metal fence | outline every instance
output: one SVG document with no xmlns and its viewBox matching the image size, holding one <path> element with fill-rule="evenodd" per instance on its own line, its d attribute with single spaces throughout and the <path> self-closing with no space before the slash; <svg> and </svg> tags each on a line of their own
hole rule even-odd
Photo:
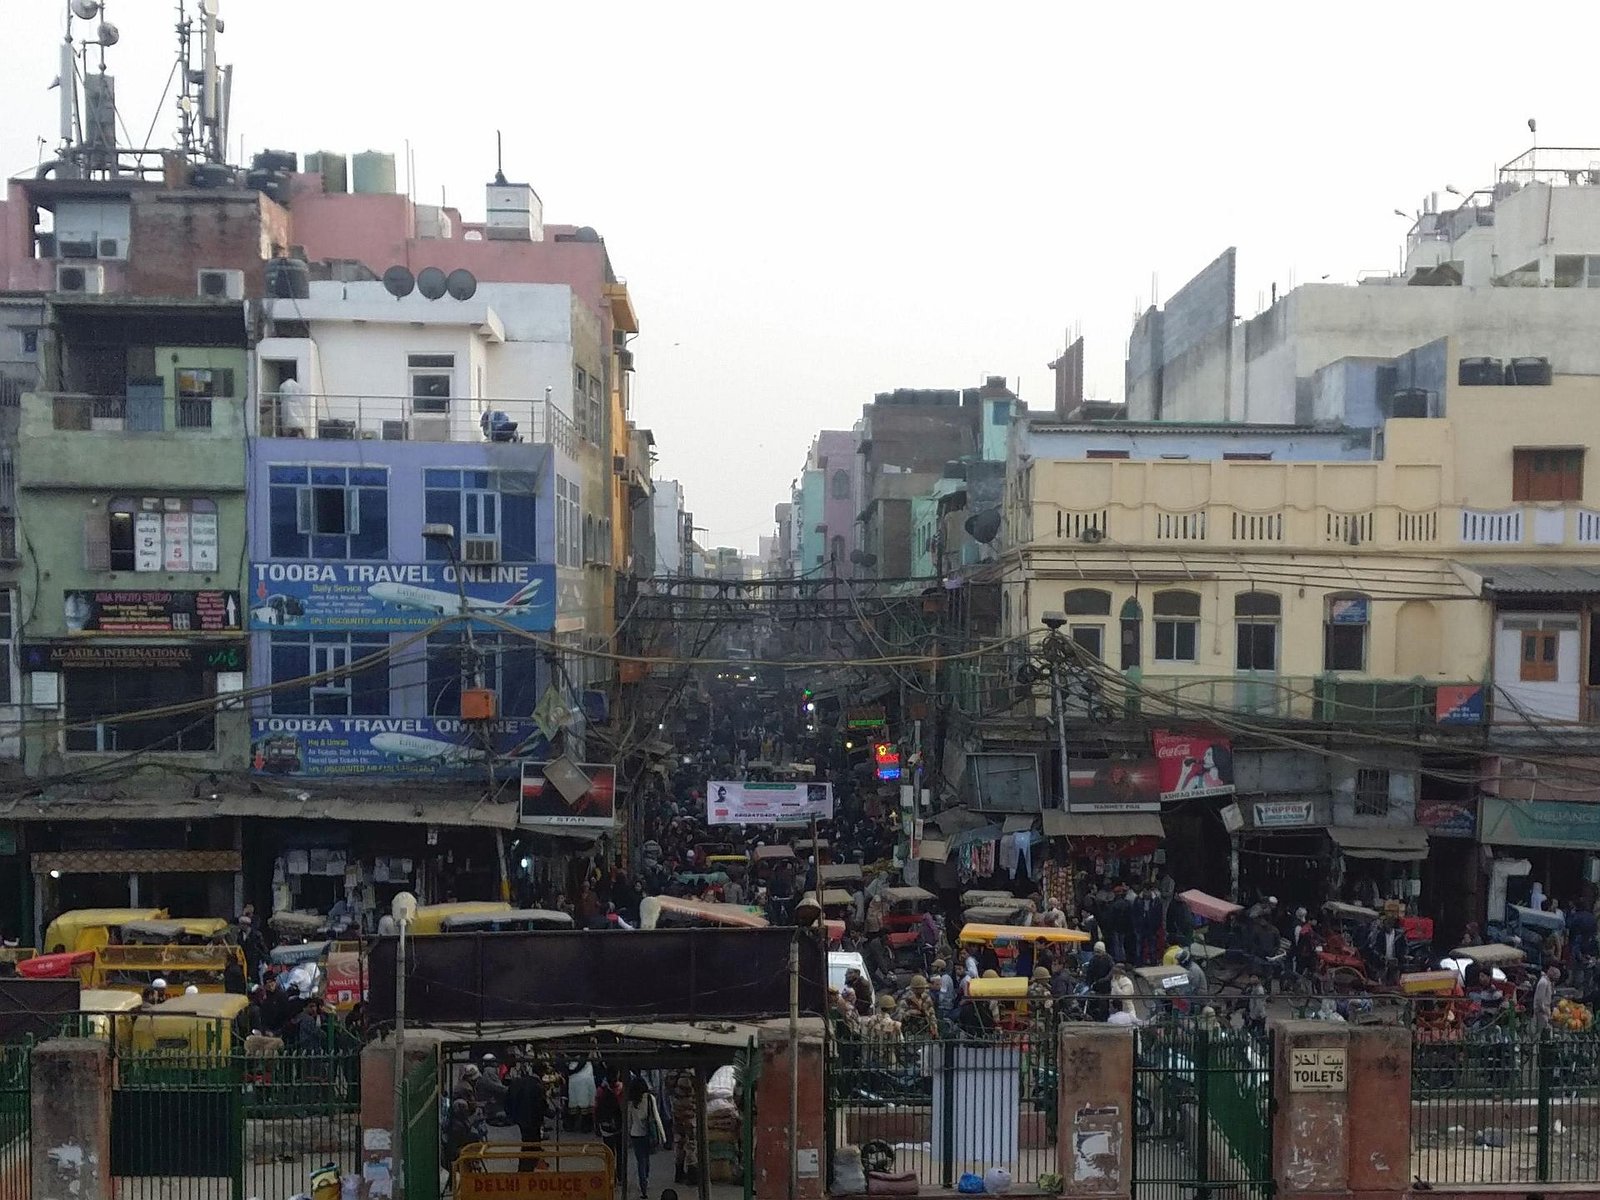
<svg viewBox="0 0 1600 1200">
<path fill-rule="evenodd" d="M 1414 1177 L 1430 1184 L 1502 1184 L 1592 1182 L 1600 1177 L 1600 1036 L 1595 1032 L 1550 1032 L 1541 1038 L 1495 1026 L 1414 1041 L 1412 1072 L 1412 1168 Z"/>
<path fill-rule="evenodd" d="M 430 1059 L 418 1064 L 405 1076 L 401 1097 L 404 1135 L 403 1160 L 404 1177 L 402 1181 L 404 1200 L 439 1200 L 441 1193 L 441 1118 L 439 1068 L 436 1061 Z"/>
<path fill-rule="evenodd" d="M 119 1197 L 132 1200 L 281 1200 L 310 1191 L 310 1172 L 331 1162 L 346 1174 L 360 1172 L 359 1051 L 249 1053 L 225 1043 L 219 1049 L 141 1051 L 128 1046 L 116 1046 L 116 1077 L 112 1100 L 111 1159 Z"/>
<path fill-rule="evenodd" d="M 31 1044 L 0 1044 L 0 1200 L 28 1200 L 31 1190 L 30 1135 L 31 1125 Z"/>
<path fill-rule="evenodd" d="M 1270 1037 L 1247 1029 L 1235 1030 L 1206 1019 L 1170 1016 L 1137 1030 L 1134 1072 L 1135 1137 L 1132 1168 L 1134 1200 L 1186 1200 L 1191 1196 L 1226 1192 L 1237 1197 L 1263 1200 L 1272 1194 L 1271 1118 L 1273 1057 Z"/>
<path fill-rule="evenodd" d="M 858 1146 L 866 1169 L 915 1173 L 921 1187 L 954 1187 L 962 1175 L 999 1167 L 1009 1170 L 1016 1185 L 1031 1187 L 1060 1174 L 1057 1155 L 1057 1040 L 1050 1031 L 1004 1033 L 988 1038 L 877 1040 L 836 1033 L 828 1049 L 828 1138 L 831 1162 L 838 1146 Z"/>
</svg>

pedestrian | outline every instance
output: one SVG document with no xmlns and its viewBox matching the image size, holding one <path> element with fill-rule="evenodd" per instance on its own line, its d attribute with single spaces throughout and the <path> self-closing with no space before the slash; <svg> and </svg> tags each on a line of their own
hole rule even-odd
<svg viewBox="0 0 1600 1200">
<path fill-rule="evenodd" d="M 1532 1033 L 1536 1039 L 1541 1038 L 1550 1029 L 1553 1012 L 1555 995 L 1555 985 L 1560 976 L 1560 968 L 1552 964 L 1542 972 L 1534 989 L 1532 1002 L 1533 1006 Z"/>
<path fill-rule="evenodd" d="M 630 1087 L 626 1115 L 627 1133 L 635 1161 L 641 1200 L 647 1197 L 651 1153 L 655 1145 L 665 1143 L 665 1134 L 656 1100 L 642 1078 L 636 1076 Z"/>
<path fill-rule="evenodd" d="M 518 1062 L 507 1084 L 505 1103 L 506 1114 L 517 1126 L 524 1144 L 542 1141 L 544 1128 L 549 1115 L 549 1101 L 543 1082 L 538 1072 L 525 1062 Z"/>
<path fill-rule="evenodd" d="M 935 992 L 938 1011 L 941 1017 L 948 1018 L 956 1005 L 956 991 L 955 984 L 944 959 L 938 957 L 932 964 L 933 975 L 929 983 Z"/>
<path fill-rule="evenodd" d="M 1108 952 L 1104 942 L 1095 942 L 1090 960 L 1084 969 L 1084 980 L 1094 998 L 1089 1016 L 1092 1020 L 1105 1021 L 1110 1011 L 1110 981 L 1115 961 Z"/>
<path fill-rule="evenodd" d="M 1135 992 L 1133 980 L 1125 964 L 1119 963 L 1113 965 L 1111 980 L 1110 991 L 1113 998 L 1112 1011 L 1123 1011 L 1131 1014 L 1135 1012 L 1133 999 Z"/>
<path fill-rule="evenodd" d="M 444 1137 L 445 1166 L 454 1180 L 457 1160 L 465 1146 L 481 1140 L 472 1117 L 471 1105 L 466 1099 L 456 1098 L 451 1101 Z"/>
</svg>

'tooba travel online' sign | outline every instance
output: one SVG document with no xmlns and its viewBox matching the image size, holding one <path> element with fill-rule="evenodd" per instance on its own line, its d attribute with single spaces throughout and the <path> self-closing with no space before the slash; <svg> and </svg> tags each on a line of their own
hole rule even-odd
<svg viewBox="0 0 1600 1200">
<path fill-rule="evenodd" d="M 249 628 L 257 630 L 377 630 L 403 632 L 425 629 L 442 619 L 469 613 L 475 617 L 495 618 L 531 632 L 544 632 L 554 628 L 556 604 L 555 568 L 549 564 L 505 564 L 459 567 L 445 563 L 326 563 L 297 561 L 252 563 Z"/>
</svg>

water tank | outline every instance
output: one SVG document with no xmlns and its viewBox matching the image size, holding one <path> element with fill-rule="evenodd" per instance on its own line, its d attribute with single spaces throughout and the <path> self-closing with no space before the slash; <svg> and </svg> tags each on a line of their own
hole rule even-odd
<svg viewBox="0 0 1600 1200">
<path fill-rule="evenodd" d="M 1472 357 L 1460 359 L 1458 370 L 1458 383 L 1462 386 L 1498 386 L 1504 383 L 1504 373 L 1501 360 L 1487 357 Z"/>
<path fill-rule="evenodd" d="M 229 165 L 207 162 L 203 162 L 194 166 L 190 173 L 190 182 L 193 187 L 201 189 L 223 189 L 236 187 L 240 185 L 239 171 Z"/>
<path fill-rule="evenodd" d="M 1390 398 L 1388 415 L 1397 418 L 1425 418 L 1429 416 L 1429 394 L 1426 389 L 1414 388 L 1396 390 Z"/>
<path fill-rule="evenodd" d="M 348 163 L 347 157 L 339 152 L 320 151 L 308 153 L 305 158 L 306 172 L 321 174 L 323 181 L 323 192 L 333 194 L 343 194 L 349 189 Z"/>
<path fill-rule="evenodd" d="M 290 176 L 281 170 L 252 168 L 246 175 L 246 186 L 252 190 L 261 192 L 280 205 L 287 206 L 290 198 Z"/>
<path fill-rule="evenodd" d="M 1547 357 L 1519 357 L 1513 359 L 1507 367 L 1505 380 L 1508 385 L 1523 386 L 1549 386 L 1551 382 L 1551 367 Z"/>
<path fill-rule="evenodd" d="M 298 170 L 298 157 L 294 152 L 268 149 L 252 155 L 251 168 L 260 170 L 292 173 Z"/>
<path fill-rule="evenodd" d="M 277 257 L 265 261 L 265 290 L 268 297 L 283 299 L 309 299 L 309 266 L 303 259 Z"/>
<path fill-rule="evenodd" d="M 352 163 L 353 191 L 359 194 L 394 194 L 396 189 L 395 180 L 395 155 L 388 153 L 366 151 L 355 153 Z"/>
</svg>

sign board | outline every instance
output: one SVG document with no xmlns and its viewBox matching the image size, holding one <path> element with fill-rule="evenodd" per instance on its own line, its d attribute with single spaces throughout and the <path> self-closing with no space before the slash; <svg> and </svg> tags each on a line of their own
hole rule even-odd
<svg viewBox="0 0 1600 1200">
<path fill-rule="evenodd" d="M 461 777 L 485 778 L 486 768 L 481 730 L 486 729 L 497 760 L 546 757 L 549 744 L 530 718 L 507 718 L 488 723 L 466 723 L 458 718 L 279 716 L 251 720 L 251 768 L 254 773 L 281 776 L 405 777 L 412 778 Z"/>
<path fill-rule="evenodd" d="M 521 770 L 520 823 L 526 826 L 554 826 L 607 829 L 614 825 L 616 800 L 616 772 L 614 765 L 581 763 L 577 766 L 590 782 L 587 790 L 572 800 L 566 799 L 545 774 L 546 762 L 523 761 Z"/>
<path fill-rule="evenodd" d="M 1328 603 L 1328 620 L 1331 625 L 1365 625 L 1369 623 L 1369 600 L 1365 597 L 1342 597 L 1330 599 Z"/>
<path fill-rule="evenodd" d="M 1290 1092 L 1342 1092 L 1347 1090 L 1347 1050 L 1342 1047 L 1293 1047 L 1290 1051 Z"/>
<path fill-rule="evenodd" d="M 1252 807 L 1252 826 L 1257 829 L 1274 829 L 1302 827 L 1312 824 L 1314 805 L 1312 800 L 1285 800 L 1281 801 L 1257 801 Z"/>
<path fill-rule="evenodd" d="M 541 1170 L 516 1172 L 495 1170 L 459 1171 L 454 1195 L 458 1200 L 510 1200 L 613 1200 L 614 1184 L 610 1175 L 603 1167 L 583 1170 Z"/>
<path fill-rule="evenodd" d="M 250 629 L 411 631 L 427 629 L 443 617 L 459 616 L 463 610 L 461 595 L 464 586 L 466 609 L 476 616 L 491 617 L 529 631 L 549 631 L 554 627 L 556 603 L 555 568 L 548 564 L 504 564 L 463 568 L 459 583 L 456 566 L 446 563 L 297 562 L 252 563 Z"/>
<path fill-rule="evenodd" d="M 707 824 L 802 825 L 814 820 L 831 820 L 833 816 L 833 785 L 826 783 L 731 781 L 712 781 L 707 784 Z"/>
<path fill-rule="evenodd" d="M 1069 760 L 1067 810 L 1076 813 L 1105 813 L 1160 812 L 1161 802 L 1157 765 L 1153 759 Z"/>
<path fill-rule="evenodd" d="M 847 709 L 845 716 L 845 726 L 847 730 L 869 730 L 886 728 L 886 710 L 881 706 L 870 706 Z"/>
<path fill-rule="evenodd" d="M 22 648 L 22 670 L 32 672 L 101 669 L 243 671 L 246 661 L 246 649 L 244 643 L 113 645 L 97 642 L 55 641 L 24 644 Z"/>
<path fill-rule="evenodd" d="M 1472 838 L 1477 833 L 1477 797 L 1458 799 L 1419 796 L 1416 801 L 1416 812 L 1417 824 L 1427 830 L 1430 837 Z"/>
<path fill-rule="evenodd" d="M 192 591 L 152 590 L 66 590 L 63 595 L 63 618 L 69 634 L 162 635 L 197 633 L 240 633 L 243 616 L 239 592 L 214 590 Z"/>
<path fill-rule="evenodd" d="M 1231 834 L 1239 832 L 1243 828 L 1244 822 L 1243 812 L 1237 803 L 1229 803 L 1221 808 L 1219 814 L 1225 831 Z"/>
<path fill-rule="evenodd" d="M 1435 721 L 1441 725 L 1482 725 L 1485 719 L 1485 691 L 1483 685 L 1438 685 L 1435 694 Z"/>
<path fill-rule="evenodd" d="M 898 780 L 901 776 L 901 763 L 898 748 L 892 743 L 875 743 L 874 750 L 874 758 L 877 780 L 888 781 Z"/>
<path fill-rule="evenodd" d="M 1183 733 L 1156 731 L 1152 737 L 1158 771 L 1161 800 L 1226 795 L 1235 793 L 1235 786 L 1231 742 L 1218 734 L 1205 732 Z"/>
</svg>

